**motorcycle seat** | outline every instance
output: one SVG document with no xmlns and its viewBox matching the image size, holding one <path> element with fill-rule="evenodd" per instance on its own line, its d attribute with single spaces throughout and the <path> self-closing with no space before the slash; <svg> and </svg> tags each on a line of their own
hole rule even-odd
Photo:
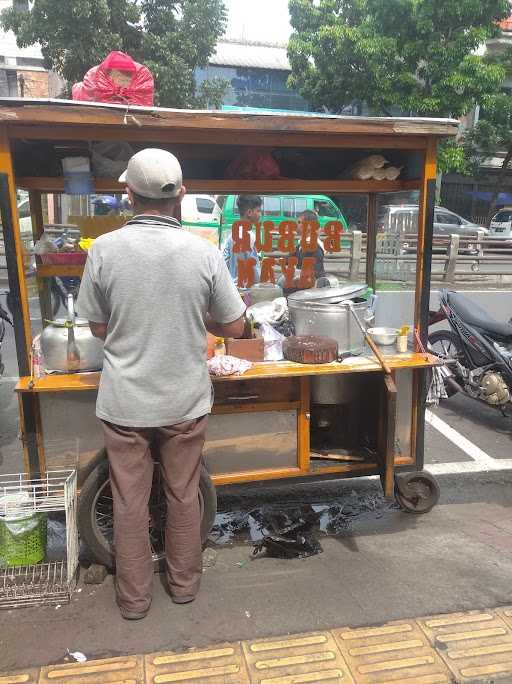
<svg viewBox="0 0 512 684">
<path fill-rule="evenodd" d="M 495 336 L 504 340 L 512 340 L 512 325 L 498 322 L 483 308 L 460 293 L 450 292 L 448 295 L 448 303 L 455 312 L 463 321 L 484 331 L 491 336 Z"/>
</svg>

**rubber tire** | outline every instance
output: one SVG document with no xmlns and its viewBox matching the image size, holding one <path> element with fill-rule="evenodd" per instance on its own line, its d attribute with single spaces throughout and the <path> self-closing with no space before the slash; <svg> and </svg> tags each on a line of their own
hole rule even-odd
<svg viewBox="0 0 512 684">
<path fill-rule="evenodd" d="M 81 487 L 78 503 L 77 514 L 78 528 L 81 541 L 85 543 L 88 548 L 94 562 L 105 566 L 110 569 L 115 568 L 115 559 L 110 546 L 97 536 L 93 527 L 91 517 L 91 511 L 98 490 L 109 478 L 109 466 L 105 450 L 101 450 L 95 460 L 96 464 L 91 471 Z M 203 512 L 201 522 L 201 538 L 204 545 L 213 526 L 217 511 L 217 500 L 216 489 L 204 465 L 201 468 L 199 487 L 203 501 Z M 154 560 L 155 571 L 162 569 L 162 558 Z M 103 453 L 103 459 L 99 455 Z"/>
<path fill-rule="evenodd" d="M 457 335 L 450 330 L 440 330 L 432 333 L 428 336 L 428 341 L 431 346 L 437 342 L 444 340 L 449 341 L 456 348 L 459 360 L 463 358 L 463 352 L 461 346 L 460 340 Z M 445 383 L 446 392 L 449 398 L 458 393 L 449 383 Z M 458 381 L 457 376 L 454 380 Z"/>
<path fill-rule="evenodd" d="M 395 497 L 400 506 L 405 512 L 417 514 L 424 514 L 429 512 L 438 503 L 440 496 L 440 488 L 436 479 L 429 473 L 425 471 L 409 473 L 396 477 L 395 484 Z M 430 495 L 426 498 L 421 496 L 417 502 L 412 496 L 407 496 L 407 488 L 419 482 L 423 485 L 427 484 L 430 490 Z"/>
</svg>

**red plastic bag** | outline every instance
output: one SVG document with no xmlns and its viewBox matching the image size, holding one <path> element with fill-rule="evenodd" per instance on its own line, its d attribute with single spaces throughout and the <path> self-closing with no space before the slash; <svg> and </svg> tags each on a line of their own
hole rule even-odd
<svg viewBox="0 0 512 684">
<path fill-rule="evenodd" d="M 72 85 L 72 96 L 73 100 L 153 106 L 154 102 L 154 80 L 151 71 L 145 66 L 136 62 L 128 55 L 122 52 L 114 51 L 109 54 L 101 64 L 90 69 L 85 76 L 83 81 Z"/>
<path fill-rule="evenodd" d="M 263 179 L 275 179 L 280 178 L 280 168 L 270 152 L 263 150 L 247 149 L 229 164 L 226 173 L 227 178 L 238 178 L 258 180 Z"/>
</svg>

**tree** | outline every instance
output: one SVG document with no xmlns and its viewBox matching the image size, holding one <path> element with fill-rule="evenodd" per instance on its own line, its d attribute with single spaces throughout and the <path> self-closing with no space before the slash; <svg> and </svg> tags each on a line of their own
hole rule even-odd
<svg viewBox="0 0 512 684">
<path fill-rule="evenodd" d="M 196 94 L 195 69 L 207 64 L 219 37 L 223 34 L 226 21 L 226 11 L 222 0 L 34 0 L 29 11 L 13 7 L 3 11 L 0 18 L 3 28 L 15 32 L 18 47 L 26 47 L 35 43 L 40 44 L 46 68 L 55 70 L 70 84 L 81 80 L 88 69 L 102 61 L 111 50 L 123 50 L 139 61 L 145 63 L 154 73 L 156 84 L 156 101 L 161 106 L 186 108 L 207 105 L 220 106 L 227 83 L 218 79 L 204 82 Z"/>
<path fill-rule="evenodd" d="M 462 168 L 457 168 L 456 164 L 448 165 L 448 170 L 478 177 L 482 172 L 482 168 L 485 161 L 503 154 L 503 160 L 494 186 L 488 214 L 487 223 L 489 223 L 496 209 L 498 196 L 503 189 L 508 171 L 512 170 L 512 98 L 510 92 L 501 87 L 495 93 L 487 95 L 482 99 L 480 119 L 475 126 L 464 133 L 461 138 Z M 511 73 L 512 69 L 512 50 L 508 50 L 502 55 L 489 57 L 488 61 L 502 66 L 506 72 Z"/>
<path fill-rule="evenodd" d="M 505 76 L 501 64 L 490 63 L 477 54 L 478 48 L 499 31 L 497 22 L 510 14 L 510 0 L 289 0 L 291 23 L 293 30 L 288 51 L 292 69 L 290 84 L 315 106 L 337 112 L 354 102 L 364 102 L 378 115 L 388 115 L 394 107 L 404 114 L 458 117 L 468 112 L 485 96 L 497 89 Z"/>
</svg>

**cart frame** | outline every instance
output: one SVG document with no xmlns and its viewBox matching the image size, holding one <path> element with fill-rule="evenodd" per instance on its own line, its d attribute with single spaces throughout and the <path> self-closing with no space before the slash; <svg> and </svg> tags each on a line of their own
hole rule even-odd
<svg viewBox="0 0 512 684">
<path fill-rule="evenodd" d="M 12 147 L 19 141 L 77 142 L 106 141 L 170 145 L 178 158 L 197 155 L 203 150 L 215 157 L 231 146 L 280 149 L 295 148 L 320 150 L 399 151 L 406 161 L 413 157 L 422 163 L 414 178 L 394 181 L 321 180 L 280 179 L 266 180 L 184 179 L 189 193 L 355 193 L 368 195 L 367 281 L 375 288 L 377 196 L 382 193 L 417 189 L 420 193 L 414 324 L 419 333 L 414 354 L 386 358 L 393 374 L 387 377 L 376 362 L 350 367 L 287 366 L 272 364 L 257 365 L 241 378 L 226 378 L 216 381 L 217 389 L 227 383 L 283 379 L 289 378 L 291 395 L 281 400 L 263 400 L 253 404 L 217 401 L 212 412 L 219 415 L 254 411 L 297 410 L 298 459 L 295 467 L 267 468 L 212 474 L 215 484 L 318 475 L 339 477 L 380 474 L 386 496 L 393 496 L 395 468 L 414 471 L 423 469 L 426 383 L 425 372 L 437 362 L 423 350 L 427 337 L 434 210 L 436 186 L 436 158 L 439 139 L 457 134 L 458 122 L 444 119 L 374 118 L 191 111 L 74 102 L 59 100 L 28 100 L 0 99 L 0 201 L 10 292 L 15 306 L 14 323 L 20 380 L 18 390 L 21 429 L 26 470 L 32 477 L 47 471 L 40 405 L 40 393 L 70 392 L 97 389 L 100 374 L 48 376 L 32 382 L 30 367 L 32 337 L 23 250 L 16 204 L 16 188 L 29 191 L 34 242 L 43 232 L 42 194 L 64 192 L 63 177 L 17 177 Z M 377 373 L 382 379 L 382 399 L 379 432 L 379 455 L 376 463 L 333 463 L 312 468 L 309 441 L 310 379 L 315 375 L 329 372 Z M 395 454 L 395 430 L 397 393 L 394 376 L 403 369 L 413 370 L 411 441 L 411 452 L 407 455 Z M 83 267 L 37 265 L 37 281 L 43 320 L 48 306 L 48 278 L 55 276 L 79 276 Z M 124 189 L 115 179 L 95 178 L 95 192 L 120 192 Z"/>
</svg>

